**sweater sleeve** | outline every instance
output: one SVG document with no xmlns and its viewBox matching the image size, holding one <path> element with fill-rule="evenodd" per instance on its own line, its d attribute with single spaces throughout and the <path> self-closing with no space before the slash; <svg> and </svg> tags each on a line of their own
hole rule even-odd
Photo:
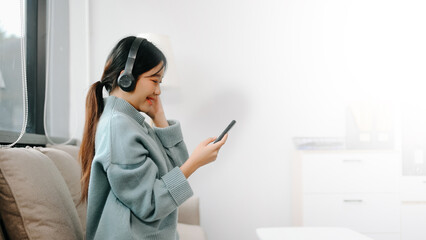
<svg viewBox="0 0 426 240">
<path fill-rule="evenodd" d="M 183 134 L 182 134 L 180 122 L 175 120 L 168 120 L 169 126 L 165 128 L 161 128 L 153 127 L 154 131 L 160 140 L 162 144 L 165 149 L 167 154 L 173 161 L 176 166 L 181 166 L 189 157 L 188 151 L 185 143 L 183 139 Z"/>
<path fill-rule="evenodd" d="M 135 214 L 139 219 L 148 222 L 153 222 L 164 218 L 171 213 L 176 210 L 176 208 L 194 194 L 186 178 L 177 166 L 163 176 L 159 176 L 159 169 L 151 158 L 149 153 L 142 143 L 143 141 L 141 134 L 130 127 L 134 123 L 121 119 L 115 119 L 111 130 L 114 147 L 111 148 L 111 162 L 107 170 L 107 174 L 111 189 L 115 196 Z M 120 159 L 118 162 L 112 159 Z"/>
</svg>

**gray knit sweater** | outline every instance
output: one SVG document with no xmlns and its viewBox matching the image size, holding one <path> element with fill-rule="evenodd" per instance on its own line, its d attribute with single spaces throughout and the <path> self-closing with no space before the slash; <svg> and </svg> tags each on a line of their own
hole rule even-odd
<svg viewBox="0 0 426 240">
<path fill-rule="evenodd" d="M 92 164 L 88 198 L 87 221 L 87 240 L 96 239 L 117 239 L 124 240 L 129 239 L 164 240 L 179 239 L 176 229 L 177 221 L 177 207 L 194 194 L 189 184 L 179 167 L 188 159 L 188 153 L 183 139 L 179 122 L 168 120 L 170 126 L 165 128 L 152 128 L 144 121 L 144 117 L 131 105 L 124 100 L 110 95 L 105 101 L 104 110 L 97 126 L 95 144 L 95 156 Z"/>
</svg>

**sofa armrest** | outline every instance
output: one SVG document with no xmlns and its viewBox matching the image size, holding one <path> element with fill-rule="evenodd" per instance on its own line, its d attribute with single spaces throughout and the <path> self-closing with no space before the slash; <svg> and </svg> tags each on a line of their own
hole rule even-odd
<svg viewBox="0 0 426 240">
<path fill-rule="evenodd" d="M 179 223 L 177 225 L 177 230 L 179 235 L 179 239 L 182 240 L 208 240 L 204 231 L 200 226 L 196 225 L 191 225 Z"/>
<path fill-rule="evenodd" d="M 178 211 L 178 222 L 180 223 L 192 225 L 200 225 L 199 204 L 199 198 L 194 196 L 185 201 L 179 208 Z"/>
</svg>

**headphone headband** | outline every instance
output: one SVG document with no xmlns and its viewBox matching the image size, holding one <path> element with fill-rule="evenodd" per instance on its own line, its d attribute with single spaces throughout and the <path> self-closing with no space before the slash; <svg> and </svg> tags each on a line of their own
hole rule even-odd
<svg viewBox="0 0 426 240">
<path fill-rule="evenodd" d="M 132 44 L 131 48 L 130 48 L 124 71 L 125 72 L 129 74 L 132 74 L 132 71 L 136 56 L 137 56 L 137 52 L 141 43 L 146 39 L 136 37 Z"/>
<path fill-rule="evenodd" d="M 143 41 L 147 40 L 143 38 L 136 37 L 133 42 L 131 47 L 129 51 L 128 57 L 126 61 L 125 68 L 122 74 L 121 73 L 118 79 L 118 84 L 122 90 L 129 92 L 133 90 L 136 82 L 133 75 L 132 76 L 132 71 L 139 47 Z"/>
</svg>

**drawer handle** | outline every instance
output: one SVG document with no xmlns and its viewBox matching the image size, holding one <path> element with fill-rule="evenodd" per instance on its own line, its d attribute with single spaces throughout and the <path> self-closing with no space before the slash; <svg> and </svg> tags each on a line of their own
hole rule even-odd
<svg viewBox="0 0 426 240">
<path fill-rule="evenodd" d="M 343 201 L 343 202 L 348 203 L 361 203 L 364 201 L 361 199 L 346 199 L 344 200 Z"/>
</svg>

